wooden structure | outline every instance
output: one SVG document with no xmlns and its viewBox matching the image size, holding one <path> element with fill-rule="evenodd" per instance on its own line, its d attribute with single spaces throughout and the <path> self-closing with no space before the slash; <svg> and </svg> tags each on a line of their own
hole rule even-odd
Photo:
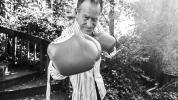
<svg viewBox="0 0 178 100">
<path fill-rule="evenodd" d="M 6 28 L 0 26 L 0 34 L 4 34 L 5 36 L 5 43 L 4 48 L 5 48 L 4 52 L 7 58 L 8 55 L 10 59 L 13 64 L 22 64 L 26 63 L 31 64 L 37 64 L 39 65 L 39 69 L 42 70 L 46 69 L 49 59 L 48 61 L 47 51 L 47 47 L 50 42 L 50 41 L 45 40 L 28 34 L 27 33 L 23 33 L 18 31 L 16 31 Z"/>
</svg>

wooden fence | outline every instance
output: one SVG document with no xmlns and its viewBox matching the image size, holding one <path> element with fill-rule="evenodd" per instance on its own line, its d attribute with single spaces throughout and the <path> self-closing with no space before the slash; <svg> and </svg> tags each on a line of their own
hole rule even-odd
<svg viewBox="0 0 178 100">
<path fill-rule="evenodd" d="M 40 69 L 42 70 L 46 69 L 49 60 L 47 54 L 47 47 L 50 42 L 44 39 L 39 38 L 22 32 L 16 31 L 6 28 L 0 26 L 0 34 L 3 34 L 4 36 L 4 53 L 8 55 L 11 59 L 13 64 L 23 64 L 25 62 L 29 62 L 30 64 L 34 64 L 34 65 L 38 63 L 39 66 L 40 64 Z"/>
</svg>

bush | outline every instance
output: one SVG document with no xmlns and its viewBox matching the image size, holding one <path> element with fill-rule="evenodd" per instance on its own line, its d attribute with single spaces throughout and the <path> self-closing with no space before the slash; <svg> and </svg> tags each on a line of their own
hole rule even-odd
<svg viewBox="0 0 178 100">
<path fill-rule="evenodd" d="M 162 58 L 160 52 L 159 52 L 153 48 L 142 46 L 138 37 L 122 36 L 118 42 L 120 44 L 118 44 L 120 52 L 115 58 L 111 59 L 104 59 L 101 66 L 101 72 L 103 76 L 105 84 L 107 90 L 107 94 L 105 100 L 153 100 L 175 100 L 176 97 L 174 93 L 168 92 L 164 92 L 164 93 L 159 90 L 155 90 L 152 95 L 149 95 L 146 91 L 150 88 L 154 87 L 156 82 L 159 80 L 154 77 L 151 78 L 151 75 L 146 73 L 143 69 L 141 69 L 144 64 L 149 64 L 150 62 L 153 66 L 154 67 L 158 66 L 157 67 L 159 70 L 159 67 L 162 63 Z M 155 75 L 159 74 L 158 73 L 155 72 Z"/>
</svg>

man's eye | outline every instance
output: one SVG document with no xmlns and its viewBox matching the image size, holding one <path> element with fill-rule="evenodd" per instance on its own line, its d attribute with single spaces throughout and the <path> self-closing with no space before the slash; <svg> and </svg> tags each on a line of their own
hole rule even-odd
<svg viewBox="0 0 178 100">
<path fill-rule="evenodd" d="M 96 18 L 92 18 L 92 21 L 96 22 L 98 19 Z"/>
<path fill-rule="evenodd" d="M 84 17 L 85 20 L 88 20 L 90 18 L 88 17 Z"/>
</svg>

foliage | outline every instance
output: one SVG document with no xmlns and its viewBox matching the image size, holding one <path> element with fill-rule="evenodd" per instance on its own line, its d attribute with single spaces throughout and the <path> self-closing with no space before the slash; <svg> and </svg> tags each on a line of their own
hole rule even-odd
<svg viewBox="0 0 178 100">
<path fill-rule="evenodd" d="M 145 73 L 139 68 L 135 66 L 133 66 L 135 62 L 140 63 L 138 64 L 148 61 L 144 59 L 140 53 L 140 55 L 136 54 L 139 50 L 138 44 L 137 43 L 139 39 L 138 39 L 135 37 L 124 36 L 120 38 L 119 44 L 123 45 L 119 47 L 120 51 L 120 52 L 115 59 L 105 61 L 105 64 L 102 65 L 102 71 L 101 71 L 104 77 L 104 81 L 106 82 L 106 86 L 108 94 L 107 93 L 106 100 L 118 100 L 123 99 L 138 100 L 142 100 L 144 97 L 144 91 L 146 90 L 146 86 L 142 86 L 141 83 L 142 75 L 145 75 Z"/>
<path fill-rule="evenodd" d="M 154 92 L 150 98 L 152 100 L 177 100 L 178 99 L 175 93 L 169 92 L 155 92 L 155 94 Z"/>
<path fill-rule="evenodd" d="M 138 37 L 124 36 L 117 42 L 121 45 L 123 45 L 119 47 L 120 53 L 113 59 L 104 59 L 106 60 L 102 62 L 101 70 L 104 80 L 107 91 L 107 94 L 105 100 L 166 100 L 164 99 L 172 100 L 176 100 L 177 98 L 175 94 L 176 93 L 161 91 L 158 87 L 150 96 L 146 91 L 150 88 L 151 88 L 155 86 L 155 84 L 158 80 L 154 77 L 151 78 L 151 73 L 148 74 L 149 71 L 143 71 L 144 64 L 148 64 L 149 67 L 152 63 L 152 65 L 159 69 L 159 66 L 163 63 L 161 59 L 162 57 L 158 51 L 153 48 L 141 46 L 139 42 L 140 42 Z M 158 75 L 160 75 L 158 70 L 158 72 L 154 72 L 153 76 Z"/>
<path fill-rule="evenodd" d="M 178 56 L 177 52 L 178 50 L 177 42 L 178 44 L 177 37 L 177 21 L 176 21 L 178 17 L 177 14 L 177 6 L 176 6 L 178 3 L 176 0 L 169 1 L 165 0 L 157 0 L 156 2 L 153 0 L 143 1 L 145 0 L 140 0 L 140 1 L 135 3 L 133 6 L 136 12 L 135 15 L 135 20 L 137 28 L 136 28 L 138 33 L 141 34 L 143 45 L 146 45 L 157 50 L 161 53 L 162 57 L 163 57 L 162 62 L 166 62 L 166 64 L 160 65 L 160 68 L 165 72 L 172 75 L 177 75 L 177 70 L 178 70 L 177 66 L 178 62 L 177 60 Z M 166 4 L 166 8 L 165 6 Z"/>
<path fill-rule="evenodd" d="M 141 85 L 139 85 L 139 83 L 138 79 L 140 78 L 139 74 L 144 73 L 140 70 L 136 69 L 132 66 L 132 67 L 130 66 L 122 65 L 115 63 L 115 65 L 109 66 L 109 63 L 107 67 L 108 68 L 103 69 L 102 73 L 103 71 L 104 80 L 106 83 L 106 88 L 108 93 L 106 97 L 106 100 L 118 100 L 123 99 L 138 100 L 143 98 L 144 94 L 145 87 L 141 87 Z M 106 71 L 109 70 L 111 71 Z"/>
<path fill-rule="evenodd" d="M 131 35 L 136 32 L 134 32 L 136 25 L 135 27 L 134 17 L 135 16 L 133 16 L 135 12 L 134 11 L 130 6 L 131 6 L 130 3 L 126 2 L 128 0 L 113 0 L 114 2 L 115 3 L 111 4 L 110 3 L 111 0 L 103 0 L 104 2 L 103 1 L 104 6 L 103 4 L 103 9 L 102 14 L 99 20 L 99 21 L 105 30 L 106 32 L 111 34 L 109 30 L 109 27 L 111 27 L 110 22 L 110 17 L 112 16 L 110 12 L 110 11 L 113 5 L 114 7 L 114 14 L 113 12 L 114 20 L 114 36 L 118 39 L 122 36 L 127 35 L 125 34 L 130 35 Z"/>
<path fill-rule="evenodd" d="M 64 27 L 68 26 L 70 23 L 69 19 L 66 16 L 67 13 L 71 13 L 69 11 L 69 4 L 71 4 L 71 2 L 64 2 L 56 3 L 54 4 L 54 8 L 49 8 L 47 3 L 44 1 L 42 2 L 29 2 L 26 4 L 22 4 L 17 6 L 15 10 L 11 10 L 11 9 L 7 7 L 6 17 L 1 25 L 20 31 L 26 32 L 29 34 L 31 34 L 38 37 L 50 40 L 52 40 L 57 37 L 61 35 L 60 34 Z M 9 0 L 4 4 L 7 5 L 12 6 L 12 5 Z M 26 5 L 28 6 L 23 6 Z M 59 13 L 62 12 L 64 13 Z M 25 1 L 24 3 L 26 3 Z"/>
<path fill-rule="evenodd" d="M 155 82 L 157 82 L 160 76 L 160 70 L 165 67 L 167 68 L 168 65 L 176 65 L 178 63 L 172 63 L 170 64 L 166 61 L 173 61 L 177 60 L 177 56 L 171 56 L 177 54 L 176 47 L 177 49 L 177 32 L 176 27 L 174 22 L 172 26 L 162 19 L 166 18 L 170 18 L 170 16 L 166 17 L 164 16 L 159 20 L 158 14 L 165 15 L 165 13 L 156 13 L 156 10 L 161 11 L 161 7 L 156 8 L 159 3 L 159 0 L 155 3 L 150 3 L 154 0 L 135 2 L 134 5 L 127 1 L 129 0 L 115 0 L 115 4 L 113 4 L 115 7 L 114 11 L 115 15 L 115 25 L 114 29 L 115 33 L 114 35 L 118 41 L 117 46 L 117 50 L 120 50 L 116 57 L 110 60 L 105 58 L 102 64 L 102 68 L 101 70 L 104 80 L 107 91 L 106 100 L 136 100 L 151 99 L 155 100 L 174 99 L 175 97 L 173 93 L 167 92 L 163 92 L 159 90 L 155 90 L 151 96 L 146 94 L 146 90 L 154 86 Z M 13 29 L 20 31 L 26 32 L 35 36 L 46 39 L 51 40 L 59 36 L 61 32 L 65 27 L 70 25 L 73 21 L 73 17 L 72 15 L 75 5 L 73 0 L 58 0 L 61 2 L 54 1 L 51 8 L 45 1 L 43 3 L 39 2 L 28 2 L 23 1 L 18 6 L 18 3 L 13 11 L 10 7 L 12 5 L 10 1 L 3 3 L 8 6 L 5 7 L 6 12 L 5 16 L 1 16 L 0 19 L 2 22 L 0 25 Z M 109 33 L 109 18 L 110 0 L 104 0 L 104 7 L 102 16 L 100 16 L 99 21 L 104 28 L 105 31 Z M 0 2 L 0 7 L 3 7 L 2 2 Z M 147 8 L 155 7 L 155 9 L 147 9 Z M 176 20 L 171 20 L 172 23 Z M 165 23 L 159 23 L 163 21 Z M 154 12 L 154 14 L 151 13 Z M 168 34 L 171 33 L 171 35 Z"/>
<path fill-rule="evenodd" d="M 5 12 L 4 9 L 5 11 L 4 6 L 5 8 L 4 2 L 5 1 L 1 0 L 0 3 L 0 15 L 3 16 Z M 0 20 L 1 22 L 1 18 Z"/>
</svg>

